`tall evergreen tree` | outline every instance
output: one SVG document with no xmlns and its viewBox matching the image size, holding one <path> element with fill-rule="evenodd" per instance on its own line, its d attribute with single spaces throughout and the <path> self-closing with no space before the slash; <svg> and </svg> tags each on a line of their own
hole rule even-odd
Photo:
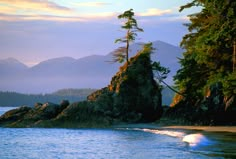
<svg viewBox="0 0 236 159">
<path fill-rule="evenodd" d="M 192 2 L 185 5 L 180 8 L 180 12 L 181 11 L 188 8 L 199 6 L 203 9 L 198 13 L 190 15 L 190 23 L 186 24 L 189 30 L 189 34 L 185 35 L 181 43 L 181 45 L 186 51 L 183 58 L 180 62 L 182 66 L 175 77 L 176 83 L 180 90 L 186 94 L 188 94 L 190 98 L 194 98 L 199 99 L 203 98 L 205 89 L 215 82 L 228 83 L 227 85 L 233 84 L 227 79 L 230 78 L 231 80 L 233 75 L 234 77 L 233 68 L 234 55 L 233 51 L 234 45 L 233 45 L 236 40 L 236 1 L 232 0 L 193 0 Z M 227 92 L 227 87 L 223 87 L 224 92 Z"/>
<path fill-rule="evenodd" d="M 136 32 L 143 32 L 143 29 L 139 28 L 136 19 L 134 18 L 134 14 L 133 9 L 132 9 L 125 11 L 125 12 L 117 17 L 120 19 L 126 19 L 126 21 L 125 23 L 121 28 L 126 30 L 126 36 L 122 38 L 117 39 L 116 38 L 115 43 L 119 42 L 127 44 L 125 48 L 122 47 L 116 50 L 114 54 L 114 61 L 117 62 L 123 62 L 125 59 L 128 64 L 129 60 L 129 49 L 130 43 L 134 41 L 137 34 Z"/>
</svg>

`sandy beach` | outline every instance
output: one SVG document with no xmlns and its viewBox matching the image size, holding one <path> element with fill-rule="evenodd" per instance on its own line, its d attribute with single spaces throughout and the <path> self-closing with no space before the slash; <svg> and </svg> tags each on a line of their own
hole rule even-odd
<svg viewBox="0 0 236 159">
<path fill-rule="evenodd" d="M 229 132 L 236 133 L 236 126 L 165 126 L 161 125 L 161 126 L 157 124 L 153 123 L 154 124 L 150 123 L 148 124 L 146 123 L 142 123 L 138 124 L 126 124 L 114 125 L 113 128 L 132 128 L 149 129 L 176 129 L 193 130 L 200 130 L 210 132 Z"/>
<path fill-rule="evenodd" d="M 236 126 L 167 126 L 165 127 L 165 126 L 161 128 L 174 129 L 178 129 L 193 130 L 199 130 L 211 132 L 231 132 L 236 133 Z"/>
</svg>

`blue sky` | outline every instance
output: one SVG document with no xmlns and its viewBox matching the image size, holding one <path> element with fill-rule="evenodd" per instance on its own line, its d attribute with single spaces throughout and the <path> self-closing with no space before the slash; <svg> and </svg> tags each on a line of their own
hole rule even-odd
<svg viewBox="0 0 236 159">
<path fill-rule="evenodd" d="M 167 42 L 174 45 L 178 45 L 183 35 L 187 33 L 187 29 L 182 24 L 188 21 L 187 15 L 198 11 L 198 9 L 193 9 L 179 13 L 179 7 L 191 1 L 191 0 L 118 0 L 116 1 L 108 0 L 33 0 L 0 0 L 0 59 L 11 57 L 15 58 L 30 66 L 51 58 L 67 56 L 78 58 L 94 54 L 105 55 L 115 49 L 118 45 L 114 44 L 114 40 L 123 36 L 126 33 L 120 28 L 122 21 L 117 19 L 117 16 L 126 10 L 133 8 L 140 27 L 144 29 L 144 32 L 138 35 L 137 41 L 147 42 L 151 41 L 160 40 Z"/>
</svg>

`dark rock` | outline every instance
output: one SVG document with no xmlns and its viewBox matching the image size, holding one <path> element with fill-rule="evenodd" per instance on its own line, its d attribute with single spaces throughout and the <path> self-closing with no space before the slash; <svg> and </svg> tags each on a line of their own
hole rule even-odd
<svg viewBox="0 0 236 159">
<path fill-rule="evenodd" d="M 2 116 L 1 117 L 0 121 L 0 125 L 3 125 L 11 127 L 32 127 L 39 121 L 49 120 L 56 117 L 58 114 L 60 110 L 60 106 L 56 104 L 48 102 L 42 105 L 39 103 L 40 104 L 35 104 L 35 106 L 34 108 L 26 107 L 21 107 L 17 109 L 12 110 L 6 113 Z"/>
<path fill-rule="evenodd" d="M 73 128 L 82 127 L 105 127 L 110 125 L 110 122 L 108 118 L 104 117 L 105 116 L 101 114 L 94 110 L 94 104 L 90 102 L 86 101 L 82 102 L 78 102 L 71 104 L 60 113 L 56 118 L 52 120 L 52 124 L 57 127 L 75 127 Z"/>
<path fill-rule="evenodd" d="M 38 109 L 44 104 L 40 103 L 35 103 L 34 108 L 36 109 Z"/>
<path fill-rule="evenodd" d="M 33 109 L 32 108 L 25 106 L 21 106 L 21 107 L 11 110 L 7 112 L 1 116 L 0 117 L 0 125 L 3 126 L 7 126 L 8 124 L 23 120 L 24 116 L 29 112 Z"/>
<path fill-rule="evenodd" d="M 104 88 L 93 93 L 87 97 L 88 101 L 92 101 L 95 102 L 97 106 L 97 110 L 102 112 L 105 114 L 110 114 L 112 117 L 119 118 L 123 121 L 134 122 L 151 122 L 156 120 L 160 118 L 162 112 L 161 101 L 161 89 L 159 85 L 154 81 L 153 76 L 152 68 L 150 58 L 150 53 L 141 52 L 131 59 L 129 65 L 127 63 L 122 67 L 120 69 L 112 79 L 110 85 Z"/>
<path fill-rule="evenodd" d="M 60 108 L 59 105 L 52 103 L 48 102 L 42 105 L 42 106 L 32 110 L 27 114 L 26 118 L 31 119 L 33 121 L 42 120 L 46 120 L 51 119 L 55 117 L 56 117 L 59 112 Z"/>
<path fill-rule="evenodd" d="M 60 111 L 64 110 L 66 107 L 70 105 L 70 102 L 67 100 L 62 100 L 60 104 Z"/>
</svg>

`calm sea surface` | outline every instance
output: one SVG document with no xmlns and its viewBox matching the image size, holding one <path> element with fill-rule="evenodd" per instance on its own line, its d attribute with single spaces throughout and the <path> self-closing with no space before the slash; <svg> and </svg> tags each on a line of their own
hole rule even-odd
<svg viewBox="0 0 236 159">
<path fill-rule="evenodd" d="M 0 159 L 197 159 L 222 158 L 231 159 L 236 158 L 236 133 L 218 133 L 198 131 L 176 130 L 158 129 L 160 130 L 130 128 L 114 129 L 54 129 L 24 128 L 20 129 L 8 128 L 0 128 Z"/>
</svg>

